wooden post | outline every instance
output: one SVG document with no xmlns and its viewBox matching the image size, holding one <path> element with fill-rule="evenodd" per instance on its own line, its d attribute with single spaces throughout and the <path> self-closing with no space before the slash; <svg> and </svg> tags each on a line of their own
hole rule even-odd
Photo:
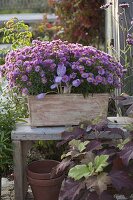
<svg viewBox="0 0 133 200">
<path fill-rule="evenodd" d="M 122 58 L 126 56 L 119 51 L 124 49 L 124 40 L 126 43 L 127 34 L 124 35 L 122 30 L 121 27 L 122 26 L 126 27 L 126 22 L 129 28 L 130 27 L 131 27 L 131 22 L 133 19 L 133 4 L 132 0 L 125 0 L 127 1 L 125 2 L 129 4 L 129 8 L 125 8 L 126 20 L 125 22 L 125 18 L 124 14 L 119 14 L 124 12 L 123 11 L 123 9 L 118 6 L 126 1 L 122 0 L 106 0 L 106 3 L 108 3 L 112 2 L 112 6 L 109 6 L 111 7 L 107 9 L 106 14 L 106 46 L 111 44 L 109 43 L 112 43 L 114 46 L 114 51 L 108 50 L 107 52 L 116 56 L 116 57 L 125 67 L 125 60 L 127 60 Z M 133 47 L 132 45 L 132 50 L 127 53 L 126 54 L 128 58 L 129 62 L 127 75 L 125 77 L 123 81 L 124 83 L 122 90 L 116 90 L 116 95 L 118 95 L 123 92 L 125 92 L 129 94 L 129 95 L 133 95 L 133 57 L 132 59 L 133 53 Z M 129 33 L 133 33 L 133 26 L 132 28 Z"/>
<path fill-rule="evenodd" d="M 132 46 L 130 51 L 127 52 L 128 60 L 129 63 L 127 67 L 128 71 L 127 70 L 127 75 L 125 76 L 126 78 L 124 79 L 123 92 L 125 92 L 130 95 L 133 95 L 133 46 Z M 125 13 L 126 19 L 125 21 L 124 16 L 123 14 L 120 18 L 120 24 L 124 26 L 125 28 L 127 23 L 128 28 L 131 27 L 131 22 L 133 19 L 133 1 L 131 0 L 125 0 L 127 1 L 125 2 L 129 4 L 129 8 L 125 8 Z M 123 49 L 124 49 L 124 43 L 123 41 L 124 35 L 122 31 L 120 31 L 120 48 Z M 126 1 L 121 0 L 119 0 L 119 5 Z M 132 27 L 129 32 L 131 34 L 133 34 L 133 27 Z M 126 64 L 124 60 L 121 59 L 121 63 L 124 65 Z M 119 6 L 119 12 L 122 12 L 122 10 Z M 126 33 L 125 38 L 127 38 L 127 34 Z M 124 57 L 124 54 L 121 55 Z"/>
</svg>

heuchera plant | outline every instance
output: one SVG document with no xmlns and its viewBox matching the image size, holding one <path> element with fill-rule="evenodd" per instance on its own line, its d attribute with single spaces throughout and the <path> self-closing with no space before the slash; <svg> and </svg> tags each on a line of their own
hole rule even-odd
<svg viewBox="0 0 133 200">
<path fill-rule="evenodd" d="M 5 64 L 2 68 L 9 82 L 11 88 L 15 87 L 19 88 L 20 92 L 25 94 L 36 95 L 41 94 L 48 93 L 52 91 L 56 93 L 83 93 L 85 96 L 89 93 L 96 93 L 109 92 L 115 88 L 120 87 L 120 79 L 123 75 L 123 66 L 119 63 L 115 61 L 113 57 L 91 46 L 84 46 L 80 44 L 68 43 L 67 41 L 55 40 L 51 42 L 43 42 L 36 40 L 32 42 L 32 46 L 25 47 L 11 52 L 7 55 L 5 60 Z"/>
<path fill-rule="evenodd" d="M 77 127 L 71 132 L 63 132 L 64 140 L 57 145 L 59 146 L 68 143 L 68 147 L 66 152 L 62 156 L 62 162 L 58 166 L 55 173 L 60 173 L 66 171 L 67 176 L 62 185 L 60 196 L 59 200 L 92 200 L 96 199 L 101 200 L 111 200 L 115 199 L 115 194 L 121 194 L 127 197 L 131 195 L 133 187 L 133 140 L 132 142 L 133 127 L 132 127 L 129 138 L 125 138 L 123 130 L 118 128 L 109 128 L 107 123 L 103 122 L 99 124 L 93 124 L 87 127 L 87 129 L 77 128 Z M 118 137 L 119 135 L 119 139 L 112 139 L 114 135 Z"/>
</svg>

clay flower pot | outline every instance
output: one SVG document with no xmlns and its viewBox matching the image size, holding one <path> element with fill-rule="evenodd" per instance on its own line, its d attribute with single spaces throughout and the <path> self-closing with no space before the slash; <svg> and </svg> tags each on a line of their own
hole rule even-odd
<svg viewBox="0 0 133 200">
<path fill-rule="evenodd" d="M 53 178 L 50 178 L 50 174 L 53 168 L 57 166 L 59 163 L 58 161 L 50 160 L 44 160 L 42 161 L 36 161 L 28 165 L 27 174 L 28 181 L 31 187 L 35 200 L 58 200 L 60 190 L 62 182 L 64 178 L 64 175 L 58 175 Z"/>
</svg>

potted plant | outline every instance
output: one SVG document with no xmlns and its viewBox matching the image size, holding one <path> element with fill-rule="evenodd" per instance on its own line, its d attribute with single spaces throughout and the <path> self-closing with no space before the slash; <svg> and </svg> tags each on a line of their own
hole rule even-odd
<svg viewBox="0 0 133 200">
<path fill-rule="evenodd" d="M 95 118 L 103 114 L 105 119 L 108 102 L 107 104 L 108 93 L 121 86 L 120 79 L 123 75 L 123 69 L 122 65 L 109 55 L 91 46 L 84 46 L 80 44 L 69 43 L 66 41 L 57 40 L 41 42 L 42 41 L 34 40 L 31 46 L 26 47 L 12 51 L 6 56 L 5 64 L 3 67 L 4 75 L 8 78 L 9 86 L 11 88 L 17 87 L 21 93 L 29 95 L 29 104 L 31 119 L 31 126 L 76 125 L 82 120 Z M 53 92 L 54 94 L 47 95 L 45 95 Z"/>
<path fill-rule="evenodd" d="M 125 138 L 123 130 L 118 128 L 109 128 L 106 123 L 97 124 L 89 126 L 84 130 L 80 128 L 76 128 L 71 132 L 64 132 L 64 141 L 58 144 L 58 146 L 68 143 L 68 147 L 66 151 L 62 156 L 62 162 L 57 166 L 56 173 L 64 171 L 66 172 L 66 178 L 63 183 L 62 186 L 59 199 L 62 200 L 76 200 L 87 199 L 92 200 L 96 199 L 103 200 L 107 199 L 114 200 L 116 195 L 124 195 L 128 197 L 132 194 L 133 184 L 133 152 L 132 154 L 133 144 L 132 137 L 133 127 L 132 127 L 129 138 Z M 112 139 L 114 136 L 114 134 L 118 136 L 119 135 L 119 139 Z M 106 132 L 106 138 L 104 137 Z M 112 134 L 112 138 L 110 137 Z"/>
</svg>

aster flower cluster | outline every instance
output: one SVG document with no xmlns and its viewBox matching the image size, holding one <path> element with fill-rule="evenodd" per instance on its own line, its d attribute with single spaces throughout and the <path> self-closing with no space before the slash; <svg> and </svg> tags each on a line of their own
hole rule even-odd
<svg viewBox="0 0 133 200">
<path fill-rule="evenodd" d="M 112 4 L 112 2 L 108 3 L 107 3 L 101 6 L 100 9 L 105 9 L 109 8 Z"/>
<path fill-rule="evenodd" d="M 129 44 L 127 45 L 133 45 L 133 34 L 128 34 L 127 36 L 127 40 L 125 41 Z"/>
<path fill-rule="evenodd" d="M 129 7 L 129 3 L 121 3 L 123 4 L 119 4 L 119 7 L 124 8 L 122 9 L 127 8 Z"/>
<path fill-rule="evenodd" d="M 99 93 L 104 92 L 108 92 L 115 88 L 120 87 L 120 79 L 123 75 L 123 66 L 119 63 L 115 61 L 113 57 L 91 46 L 84 46 L 80 44 L 69 43 L 66 41 L 56 40 L 50 41 L 41 42 L 43 41 L 34 40 L 31 46 L 26 47 L 10 52 L 6 57 L 4 66 L 2 67 L 4 75 L 6 75 L 10 88 L 17 87 L 22 93 L 32 95 L 37 95 L 43 93 L 47 93 L 51 91 L 59 93 L 81 93 L 85 94 L 98 92 Z"/>
</svg>

